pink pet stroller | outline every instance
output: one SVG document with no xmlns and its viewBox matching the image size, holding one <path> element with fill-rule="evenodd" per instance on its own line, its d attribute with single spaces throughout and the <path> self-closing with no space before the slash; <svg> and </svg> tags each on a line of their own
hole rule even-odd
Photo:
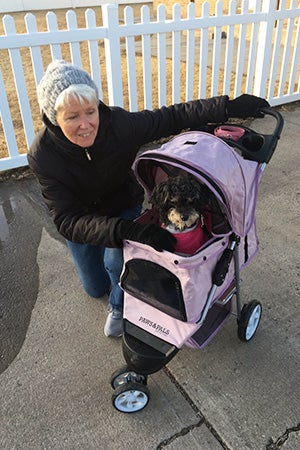
<svg viewBox="0 0 300 450">
<path fill-rule="evenodd" d="M 112 374 L 111 383 L 113 390 L 112 401 L 115 408 L 121 412 L 132 413 L 143 409 L 148 403 L 150 395 L 147 385 L 147 376 L 160 370 L 172 359 L 183 345 L 199 349 L 207 344 L 233 312 L 233 298 L 236 298 L 236 311 L 239 339 L 247 343 L 254 335 L 260 320 L 262 308 L 260 302 L 254 300 L 242 306 L 240 298 L 240 270 L 252 261 L 258 250 L 258 242 L 256 232 L 255 213 L 258 188 L 263 170 L 272 157 L 283 126 L 283 119 L 275 109 L 267 108 L 262 111 L 276 118 L 276 124 L 273 134 L 264 135 L 242 126 L 207 127 L 205 131 L 191 131 L 178 135 L 158 149 L 147 151 L 139 155 L 134 164 L 135 174 L 149 196 L 155 185 L 168 178 L 187 172 L 210 189 L 210 197 L 208 207 L 211 220 L 211 238 L 194 254 L 188 257 L 165 251 L 159 253 L 151 247 L 132 241 L 124 241 L 124 266 L 120 284 L 124 292 L 124 329 L 122 348 L 126 365 Z M 158 223 L 157 212 L 150 208 L 137 220 L 143 223 Z"/>
</svg>

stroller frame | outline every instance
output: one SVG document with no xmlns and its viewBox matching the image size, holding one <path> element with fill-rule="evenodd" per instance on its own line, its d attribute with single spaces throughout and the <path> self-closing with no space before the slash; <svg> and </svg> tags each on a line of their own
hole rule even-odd
<svg viewBox="0 0 300 450">
<path fill-rule="evenodd" d="M 187 273 L 195 271 L 193 264 L 197 268 L 197 256 L 187 257 L 179 257 L 174 254 L 167 254 L 162 268 L 158 263 L 157 252 L 145 245 L 129 241 L 124 241 L 124 266 L 121 278 L 121 286 L 125 292 L 124 301 L 124 331 L 122 341 L 122 350 L 126 365 L 114 372 L 111 377 L 111 385 L 114 390 L 112 397 L 113 406 L 120 412 L 131 413 L 142 410 L 149 402 L 150 394 L 147 384 L 147 376 L 163 368 L 176 354 L 183 344 L 195 348 L 201 348 L 207 344 L 233 312 L 232 298 L 236 297 L 236 311 L 239 339 L 246 343 L 254 336 L 260 321 L 262 310 L 261 302 L 254 300 L 242 306 L 240 290 L 240 271 L 256 254 L 258 246 L 254 216 L 256 200 L 250 206 L 251 212 L 242 229 L 238 221 L 233 218 L 229 230 L 215 235 L 213 240 L 204 245 L 206 254 L 212 253 L 221 245 L 221 251 L 218 250 L 217 260 L 213 268 L 212 281 L 199 308 L 195 312 L 192 305 L 182 304 L 182 289 L 175 276 L 177 266 L 180 274 L 183 268 Z M 276 118 L 275 131 L 270 135 L 264 135 L 242 126 L 244 133 L 237 141 L 222 137 L 222 142 L 240 152 L 243 159 L 250 161 L 248 170 L 254 170 L 253 175 L 258 185 L 261 174 L 274 152 L 283 127 L 283 119 L 277 111 L 271 108 L 265 108 L 261 111 Z M 137 159 L 134 166 L 136 176 L 149 194 L 157 181 L 150 177 L 146 183 L 148 164 L 152 164 L 151 160 L 168 161 L 168 157 L 159 149 L 142 153 Z M 157 222 L 155 211 L 151 210 L 146 212 L 137 220 L 142 223 Z M 214 133 L 215 126 L 206 127 L 202 137 L 219 145 L 220 138 L 207 134 Z M 249 247 L 249 256 L 244 260 L 239 251 L 240 244 L 247 245 L 248 232 L 253 243 Z M 180 136 L 189 138 L 193 132 L 187 132 L 175 137 L 165 145 L 169 150 L 173 140 L 175 145 Z M 152 286 L 157 282 L 160 299 L 165 298 L 161 303 L 152 294 Z M 214 193 L 219 192 L 218 186 L 213 184 Z M 155 320 L 150 319 L 155 310 Z M 207 178 L 204 170 L 201 177 Z M 176 169 L 182 170 L 179 165 Z"/>
</svg>

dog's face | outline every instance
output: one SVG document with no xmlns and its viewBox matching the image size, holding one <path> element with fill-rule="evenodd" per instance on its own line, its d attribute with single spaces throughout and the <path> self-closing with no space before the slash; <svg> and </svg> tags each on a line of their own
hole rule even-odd
<svg viewBox="0 0 300 450">
<path fill-rule="evenodd" d="M 180 231 L 189 228 L 194 225 L 199 218 L 208 199 L 206 189 L 192 177 L 187 175 L 185 176 L 180 175 L 169 179 L 156 185 L 150 198 L 150 202 L 155 208 L 159 214 L 160 220 L 166 227 L 171 225 Z"/>
</svg>

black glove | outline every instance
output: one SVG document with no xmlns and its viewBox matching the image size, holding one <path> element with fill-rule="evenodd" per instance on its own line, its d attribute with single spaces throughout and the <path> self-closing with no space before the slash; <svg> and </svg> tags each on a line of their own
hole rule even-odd
<svg viewBox="0 0 300 450">
<path fill-rule="evenodd" d="M 131 221 L 122 219 L 118 222 L 117 226 L 116 231 L 118 238 L 122 239 L 126 239 L 146 244 L 152 247 L 158 251 L 166 250 L 173 253 L 176 242 L 176 239 L 171 233 L 164 229 L 156 225 L 152 224 L 142 225 L 136 222 Z"/>
<path fill-rule="evenodd" d="M 263 108 L 271 106 L 265 99 L 251 95 L 247 94 L 242 94 L 242 95 L 233 100 L 229 100 L 227 104 L 227 112 L 229 117 L 238 118 L 242 118 L 244 119 L 248 117 L 263 117 L 263 113 L 260 110 Z"/>
</svg>

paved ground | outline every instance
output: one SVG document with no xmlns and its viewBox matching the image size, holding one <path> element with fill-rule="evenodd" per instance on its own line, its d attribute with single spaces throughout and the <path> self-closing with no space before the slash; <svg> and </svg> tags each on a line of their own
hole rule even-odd
<svg viewBox="0 0 300 450">
<path fill-rule="evenodd" d="M 149 377 L 151 399 L 147 408 L 136 414 L 121 414 L 111 406 L 110 374 L 124 364 L 120 340 L 105 339 L 102 331 L 106 314 L 106 300 L 92 300 L 83 293 L 65 245 L 54 228 L 43 205 L 35 178 L 24 176 L 0 182 L 0 294 L 0 392 L 0 450 L 129 449 L 146 450 L 150 449 L 253 450 L 300 449 L 300 369 L 299 297 L 300 163 L 300 106 L 283 111 L 285 127 L 276 152 L 262 179 L 257 210 L 258 229 L 261 246 L 260 254 L 243 274 L 243 302 L 258 298 L 263 303 L 263 317 L 255 338 L 246 345 L 238 340 L 236 321 L 232 317 L 212 341 L 201 351 L 183 348 L 166 368 Z M 254 123 L 264 132 L 268 132 L 273 123 L 270 118 Z"/>
</svg>

